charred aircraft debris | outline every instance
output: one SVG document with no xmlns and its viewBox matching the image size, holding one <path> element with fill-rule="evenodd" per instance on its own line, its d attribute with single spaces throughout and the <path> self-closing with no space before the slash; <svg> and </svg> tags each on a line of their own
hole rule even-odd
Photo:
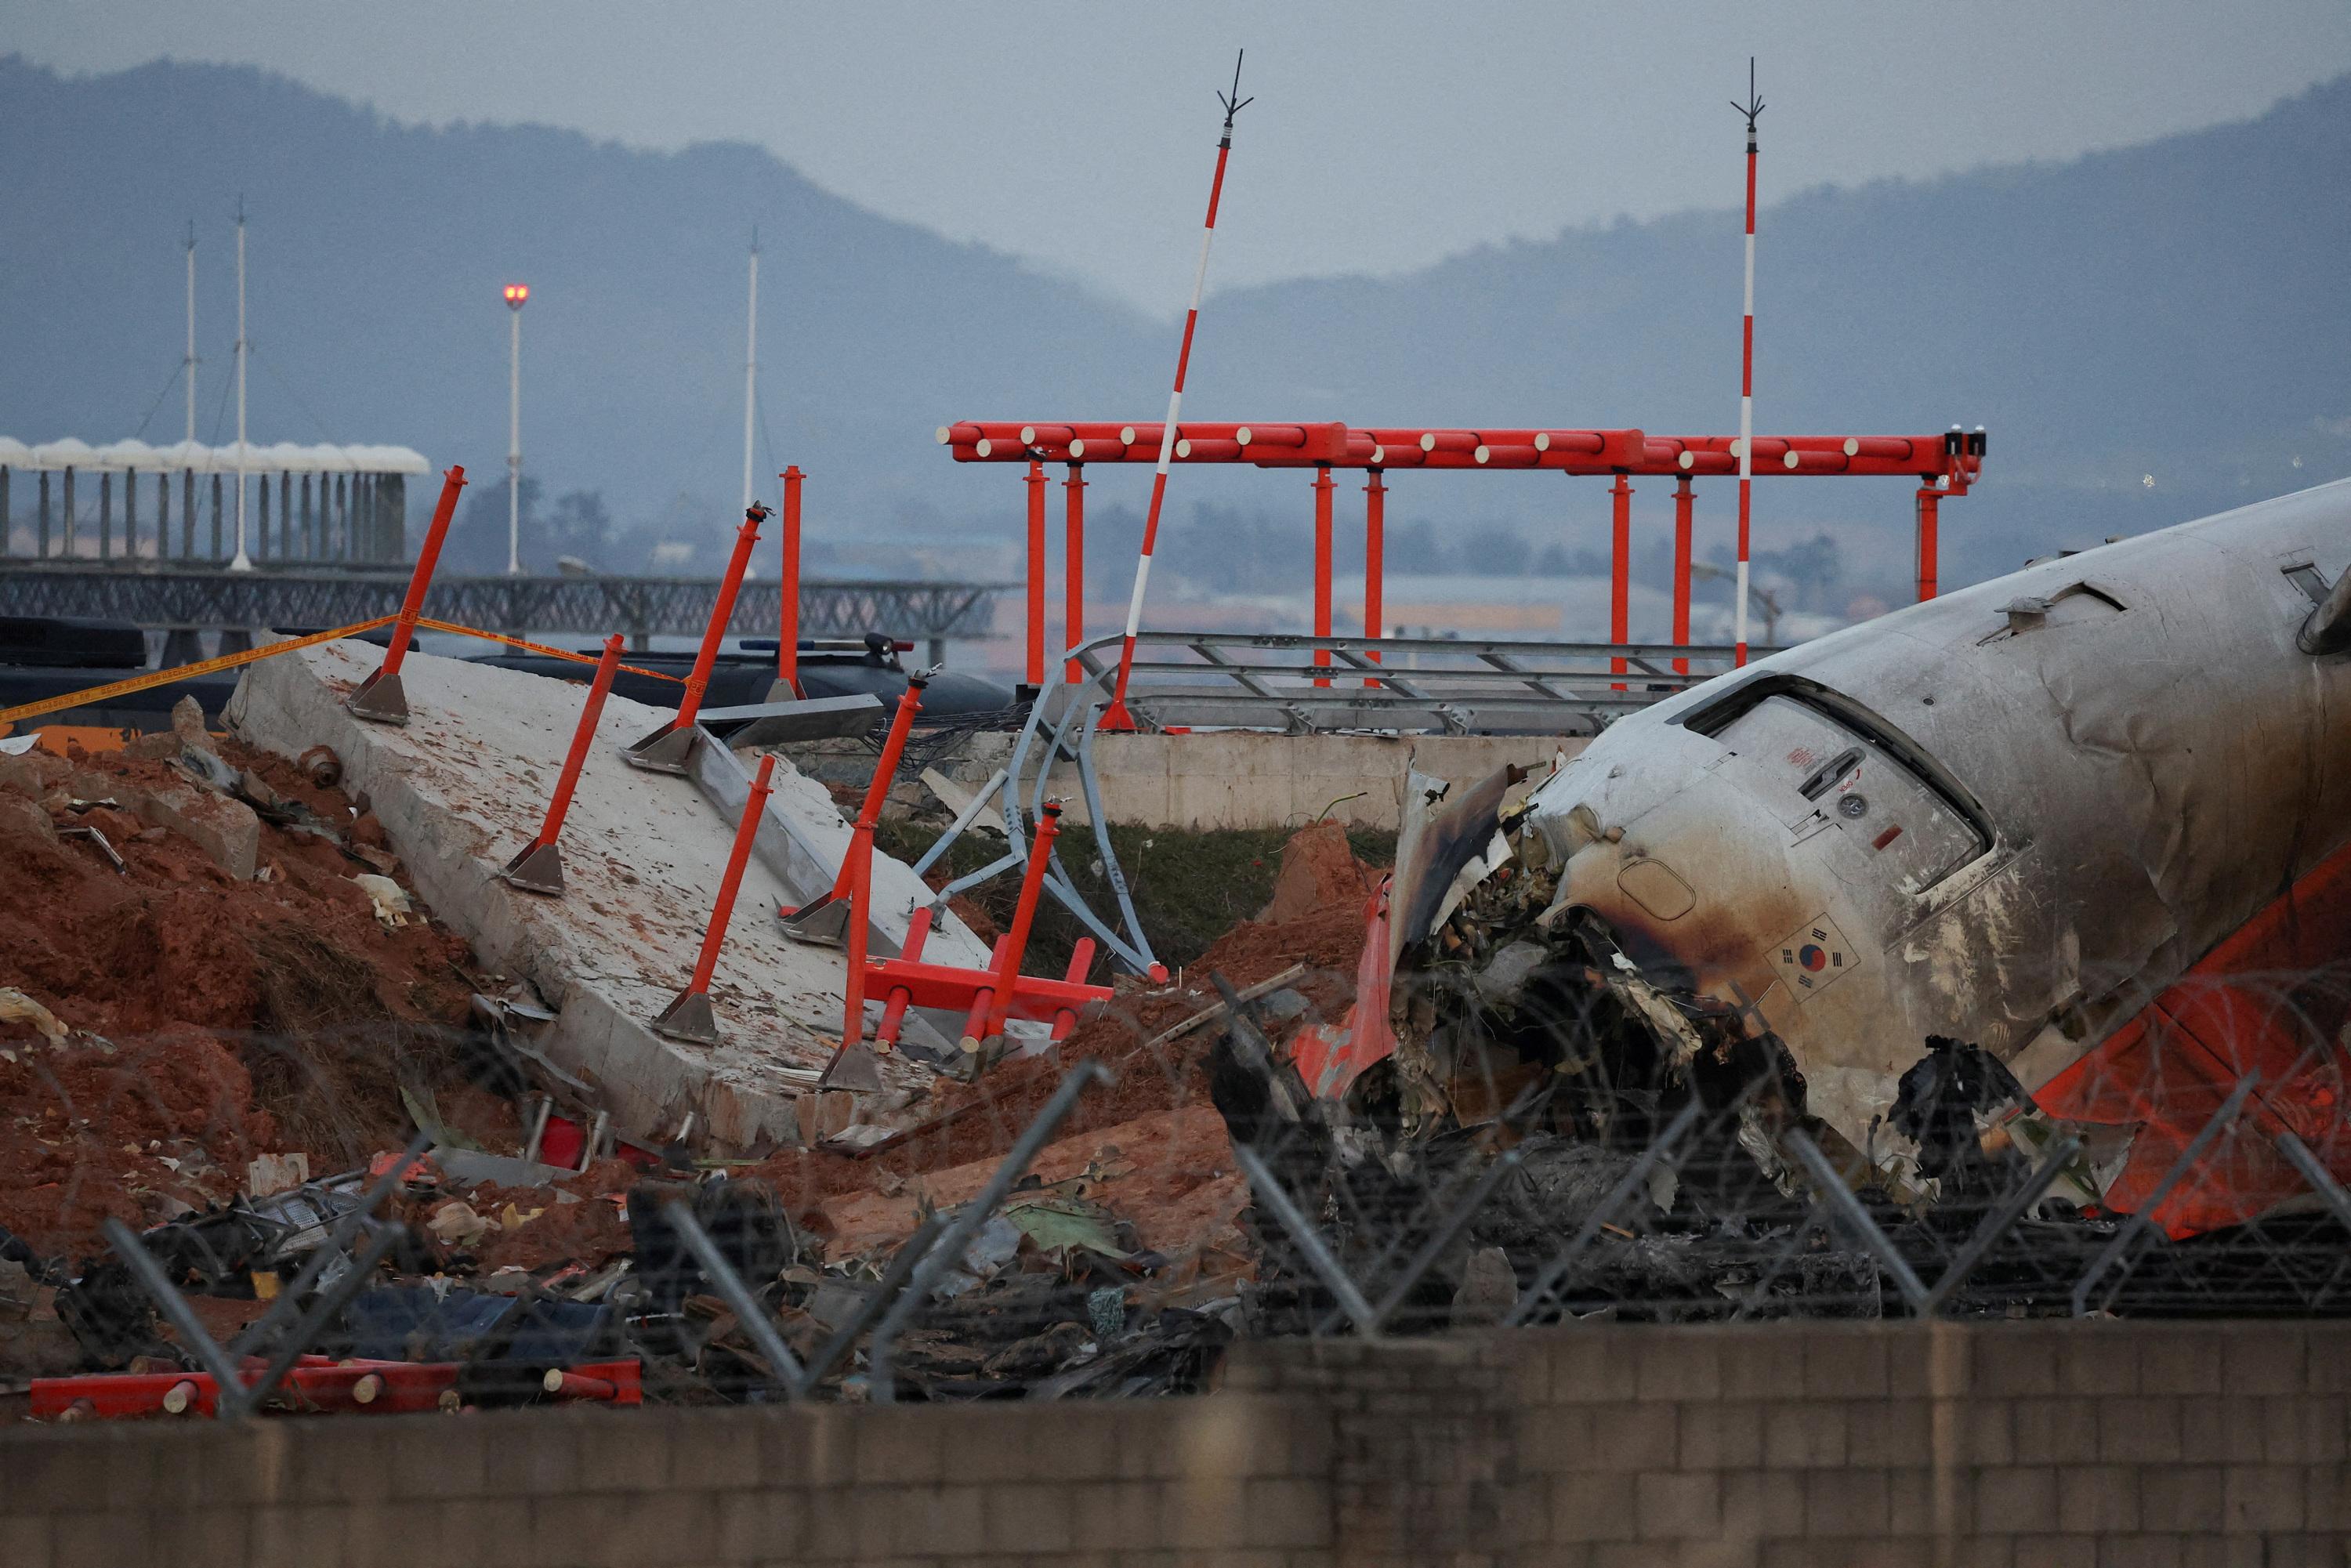
<svg viewBox="0 0 2351 1568">
<path fill-rule="evenodd" d="M 1880 1311 L 1881 1269 L 1849 1248 L 1855 1226 L 1820 1226 L 1821 1171 L 1834 1167 L 1920 1279 L 1960 1251 L 1989 1208 L 2043 1176 L 1956 1289 L 1977 1310 L 2080 1310 L 2084 1269 L 2126 1229 L 2171 1243 L 2128 1287 L 2140 1298 L 2238 1310 L 2309 1291 L 2242 1256 L 2247 1233 L 2339 1230 L 2351 1146 L 2344 1112 L 2351 1005 L 2351 484 L 2336 484 L 2028 569 L 1780 653 L 1623 718 L 1507 807 L 1517 768 L 1446 802 L 1439 781 L 1412 777 L 1394 880 L 1372 904 L 1354 1011 L 1299 1034 L 1285 1060 L 1241 1023 L 1218 1054 L 1218 1106 L 1337 1252 L 1377 1279 L 1419 1244 L 1448 1251 L 1418 1296 L 1433 1311 L 1488 1245 L 1546 1295 L 1517 1314 L 1643 1302 L 1669 1316 L 1771 1310 L 1774 1293 Z M 1447 1239 L 1438 1207 L 1507 1156 L 1496 1199 Z M 1604 1213 L 1603 1199 L 1647 1152 L 1646 1201 Z M 1296 1251 L 1259 1206 L 1257 1228 L 1273 1252 Z M 1692 1132 L 1663 1158 L 1654 1149 L 1693 1105 Z M 1552 1279 L 1542 1261 L 1572 1239 L 1576 1265 Z M 1547 1221 L 1512 1234 L 1533 1193 Z"/>
</svg>

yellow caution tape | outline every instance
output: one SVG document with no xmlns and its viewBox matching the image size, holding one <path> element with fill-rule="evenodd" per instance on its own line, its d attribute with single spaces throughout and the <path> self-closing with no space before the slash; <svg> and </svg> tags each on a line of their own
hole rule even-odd
<svg viewBox="0 0 2351 1568">
<path fill-rule="evenodd" d="M 347 626 L 277 642 L 192 664 L 146 673 L 140 675 L 0 711 L 0 733 L 5 733 L 16 722 L 72 708 L 102 705 L 110 699 L 157 686 L 242 666 L 275 655 L 355 635 L 395 623 L 399 617 L 388 615 Z M 601 662 L 595 657 L 458 624 L 420 617 L 416 624 L 421 628 L 478 638 L 590 666 Z M 618 669 L 664 681 L 681 682 L 682 677 L 624 664 Z"/>
<path fill-rule="evenodd" d="M 357 634 L 393 623 L 397 617 L 389 615 L 348 626 L 271 643 L 183 665 L 150 672 L 128 679 L 0 711 L 0 726 L 62 710 L 101 704 L 110 698 L 186 679 L 237 667 L 277 654 Z"/>
<path fill-rule="evenodd" d="M 449 633 L 466 635 L 508 645 L 543 655 L 591 665 L 601 663 L 598 656 L 554 647 L 507 635 L 500 634 L 453 623 L 420 617 L 417 623 L 419 627 Z M 615 666 L 620 671 L 674 683 L 682 682 L 682 677 L 622 663 Z"/>
</svg>

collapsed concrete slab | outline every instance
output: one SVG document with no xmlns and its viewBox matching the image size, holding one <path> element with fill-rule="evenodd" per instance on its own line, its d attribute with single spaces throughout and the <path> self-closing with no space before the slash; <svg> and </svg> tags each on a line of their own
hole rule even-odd
<svg viewBox="0 0 2351 1568">
<path fill-rule="evenodd" d="M 620 1134 L 653 1145 L 674 1137 L 691 1113 L 695 1145 L 730 1155 L 799 1140 L 799 1106 L 840 1036 L 846 974 L 842 954 L 787 941 L 774 917 L 829 887 L 852 833 L 827 792 L 780 761 L 710 992 L 723 1039 L 709 1048 L 661 1039 L 647 1025 L 688 981 L 734 836 L 741 793 L 725 787 L 748 772 L 724 747 L 705 737 L 705 784 L 627 767 L 618 751 L 661 724 L 666 712 L 614 696 L 607 701 L 562 833 L 567 894 L 557 899 L 516 890 L 495 872 L 537 831 L 577 721 L 581 687 L 535 675 L 411 653 L 402 673 L 413 719 L 404 727 L 365 723 L 345 710 L 343 697 L 381 661 L 381 649 L 349 641 L 294 652 L 249 666 L 225 715 L 248 741 L 292 757 L 323 744 L 341 758 L 346 789 L 365 794 L 427 903 L 486 963 L 529 981 L 557 1016 L 528 1037 L 551 1063 L 595 1086 Z M 875 855 L 872 942 L 878 955 L 895 952 L 913 908 L 929 894 L 903 862 Z M 958 920 L 943 915 L 927 949 L 942 962 L 983 967 L 987 950 Z M 885 1115 L 929 1074 L 922 1066 L 893 1057 L 870 1114 Z"/>
</svg>

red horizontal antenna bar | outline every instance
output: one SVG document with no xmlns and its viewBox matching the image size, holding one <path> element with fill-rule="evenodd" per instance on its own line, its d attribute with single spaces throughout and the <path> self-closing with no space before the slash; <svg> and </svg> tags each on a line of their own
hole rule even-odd
<svg viewBox="0 0 2351 1568">
<path fill-rule="evenodd" d="M 1333 423 L 1184 422 L 1178 427 L 1174 461 L 1286 468 L 1325 465 L 1356 468 L 1538 469 L 1575 475 L 1628 474 L 1675 477 L 1732 474 L 1738 470 L 1737 438 L 1729 435 L 1658 436 L 1635 429 L 1352 427 Z M 1980 438 L 1939 435 L 1759 435 L 1755 437 L 1753 474 L 1949 478 L 1960 487 L 1980 476 L 1982 455 L 1967 448 Z M 937 434 L 957 462 L 1155 463 L 1165 426 L 1159 423 L 965 421 L 939 427 Z"/>
</svg>

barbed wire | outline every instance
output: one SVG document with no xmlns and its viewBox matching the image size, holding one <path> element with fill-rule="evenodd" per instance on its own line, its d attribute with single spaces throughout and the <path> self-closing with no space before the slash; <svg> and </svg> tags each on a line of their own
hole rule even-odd
<svg viewBox="0 0 2351 1568">
<path fill-rule="evenodd" d="M 1593 998 L 1554 997 L 1536 1064 L 1485 1054 L 1439 1085 L 1443 1113 L 1412 1109 L 1395 1060 L 1375 1063 L 1343 1100 L 1315 1099 L 1289 1057 L 1292 1034 L 1345 1019 L 1357 917 L 1339 908 L 1303 926 L 1247 923 L 1171 988 L 1123 989 L 1068 1041 L 1025 1040 L 981 1071 L 964 1061 L 862 1141 L 699 1165 L 684 1150 L 575 1146 L 555 1170 L 528 1106 L 553 1088 L 556 1122 L 585 1123 L 589 1103 L 492 1029 L 340 1022 L 271 1034 L 172 1030 L 121 1040 L 36 1033 L 0 1050 L 0 1103 L 16 1176 L 0 1197 L 0 1301 L 29 1289 L 57 1324 L 54 1372 L 129 1371 L 238 1385 L 207 1408 L 325 1407 L 311 1357 L 449 1368 L 441 1403 L 531 1403 L 611 1382 L 580 1369 L 633 1362 L 653 1400 L 1071 1397 L 1191 1391 L 1237 1337 L 1409 1334 L 1591 1320 L 1694 1322 L 1775 1318 L 2338 1315 L 2351 1306 L 2351 1130 L 2344 1125 L 2346 970 L 2207 977 L 2105 998 L 2095 1047 L 2027 1093 L 2001 1064 L 1955 1041 L 1909 1051 L 1928 1081 L 1855 1145 L 1810 1114 L 1784 1070 L 1729 1078 L 1633 1058 L 1610 1043 L 1623 1022 Z M 332 1170 L 266 1193 L 251 1177 L 287 1150 L 289 1125 Z M 1405 976 L 1394 1019 L 1461 1004 L 1458 974 Z"/>
</svg>

